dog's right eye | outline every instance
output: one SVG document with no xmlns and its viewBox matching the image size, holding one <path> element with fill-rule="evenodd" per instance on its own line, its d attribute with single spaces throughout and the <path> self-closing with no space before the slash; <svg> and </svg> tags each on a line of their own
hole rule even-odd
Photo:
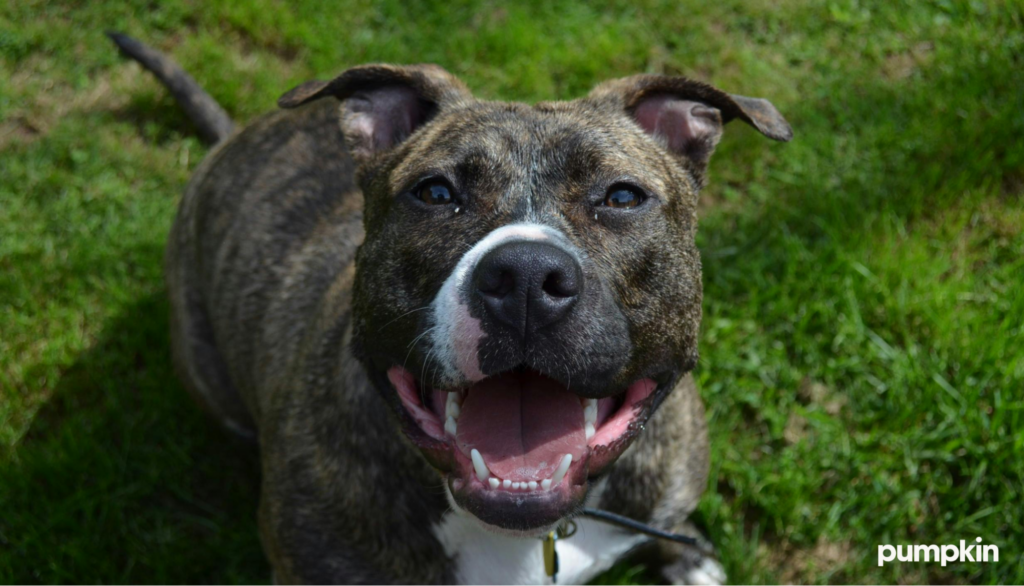
<svg viewBox="0 0 1024 586">
<path fill-rule="evenodd" d="M 420 200 L 429 205 L 445 205 L 453 202 L 454 200 L 449 188 L 443 183 L 434 181 L 424 184 L 418 188 L 418 196 Z"/>
<path fill-rule="evenodd" d="M 609 190 L 609 192 L 603 203 L 604 206 L 615 208 L 634 208 L 640 205 L 645 199 L 639 190 L 628 186 L 616 186 Z"/>
</svg>

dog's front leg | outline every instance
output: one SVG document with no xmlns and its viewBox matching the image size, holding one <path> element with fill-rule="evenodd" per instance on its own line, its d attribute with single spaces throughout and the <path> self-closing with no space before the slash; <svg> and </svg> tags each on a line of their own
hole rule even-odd
<svg viewBox="0 0 1024 586">
<path fill-rule="evenodd" d="M 723 584 L 726 580 L 726 574 L 721 564 L 716 558 L 713 544 L 705 538 L 693 524 L 687 521 L 678 525 L 673 532 L 694 537 L 698 542 L 697 547 L 668 541 L 660 541 L 657 545 L 661 562 L 661 573 L 670 584 Z"/>
<path fill-rule="evenodd" d="M 358 367 L 348 367 L 342 385 L 330 388 L 313 386 L 293 388 L 269 401 L 269 409 L 280 415 L 260 431 L 262 475 L 259 517 L 261 539 L 278 583 L 424 583 L 453 583 L 451 560 L 430 529 L 448 508 L 436 473 L 412 448 L 396 437 L 384 404 L 371 392 Z"/>
<path fill-rule="evenodd" d="M 450 560 L 427 528 L 428 524 L 401 523 L 402 512 L 416 514 L 402 507 L 409 503 L 395 502 L 393 507 L 365 507 L 344 511 L 325 505 L 329 500 L 308 483 L 303 487 L 291 482 L 264 481 L 259 513 L 261 541 L 272 567 L 274 582 L 282 584 L 379 584 L 400 583 L 453 584 Z M 337 484 L 337 492 L 352 491 L 351 485 Z"/>
</svg>

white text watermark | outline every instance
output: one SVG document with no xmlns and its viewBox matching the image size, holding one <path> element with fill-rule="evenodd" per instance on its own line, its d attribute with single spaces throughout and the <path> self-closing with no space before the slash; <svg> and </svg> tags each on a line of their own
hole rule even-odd
<svg viewBox="0 0 1024 586">
<path fill-rule="evenodd" d="M 878 565 L 883 567 L 886 562 L 898 561 L 903 562 L 940 562 L 942 567 L 955 562 L 999 562 L 999 548 L 995 545 L 981 545 L 982 538 L 977 536 L 975 544 L 967 545 L 966 540 L 960 540 L 959 545 L 878 545 Z"/>
</svg>

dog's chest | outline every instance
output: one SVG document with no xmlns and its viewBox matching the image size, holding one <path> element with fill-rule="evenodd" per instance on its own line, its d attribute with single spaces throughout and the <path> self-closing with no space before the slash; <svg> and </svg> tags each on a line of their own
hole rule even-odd
<svg viewBox="0 0 1024 586">
<path fill-rule="evenodd" d="M 432 529 L 455 564 L 455 576 L 460 584 L 552 584 L 551 579 L 545 574 L 541 539 L 523 538 L 496 534 L 486 530 L 475 520 L 460 512 L 450 512 Z M 557 541 L 555 545 L 559 561 L 558 584 L 576 584 L 585 583 L 610 567 L 623 555 L 644 541 L 644 536 L 625 532 L 615 527 L 586 519 L 578 519 L 576 534 L 569 538 Z"/>
</svg>

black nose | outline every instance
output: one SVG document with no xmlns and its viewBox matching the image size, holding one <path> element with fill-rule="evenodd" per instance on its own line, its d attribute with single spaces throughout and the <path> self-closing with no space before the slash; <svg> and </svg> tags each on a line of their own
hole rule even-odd
<svg viewBox="0 0 1024 586">
<path fill-rule="evenodd" d="M 542 328 L 563 319 L 577 301 L 583 286 L 582 270 L 577 260 L 562 248 L 548 243 L 532 241 L 517 241 L 498 246 L 486 254 L 475 267 L 473 283 L 487 311 L 492 318 L 508 326 L 524 338 Z"/>
</svg>

